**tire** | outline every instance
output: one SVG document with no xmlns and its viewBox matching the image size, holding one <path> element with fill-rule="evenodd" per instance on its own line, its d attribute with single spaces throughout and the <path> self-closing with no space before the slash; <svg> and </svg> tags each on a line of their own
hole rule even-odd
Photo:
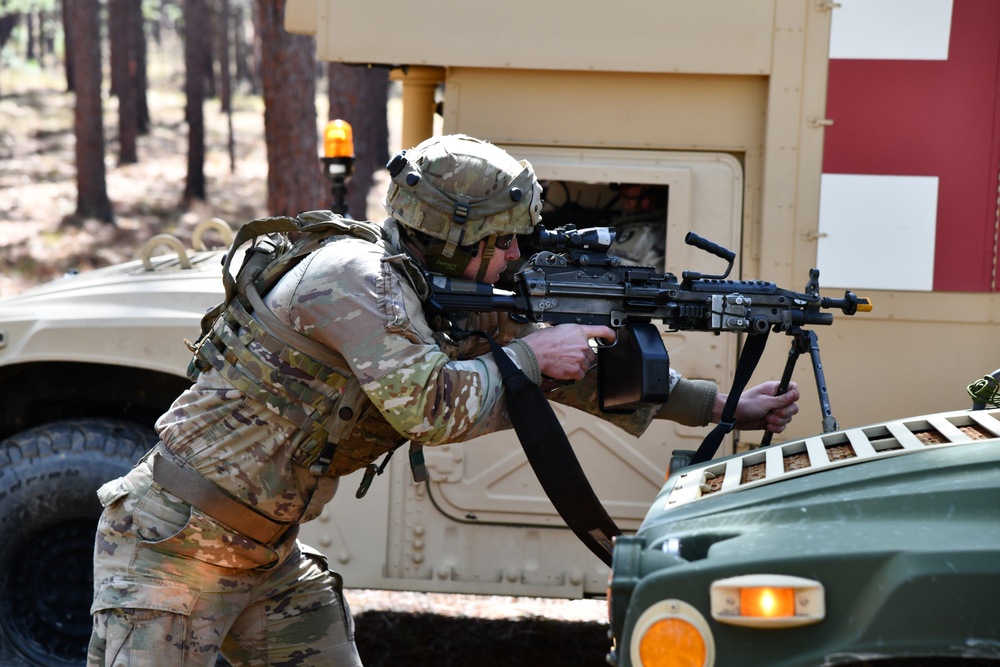
<svg viewBox="0 0 1000 667">
<path fill-rule="evenodd" d="M 94 419 L 55 422 L 30 429 L 0 442 L 0 665 L 67 667 L 84 666 L 92 625 L 89 610 L 93 595 L 93 550 L 96 525 L 102 509 L 94 492 L 105 482 L 127 473 L 139 458 L 157 442 L 152 429 L 128 422 Z"/>
</svg>

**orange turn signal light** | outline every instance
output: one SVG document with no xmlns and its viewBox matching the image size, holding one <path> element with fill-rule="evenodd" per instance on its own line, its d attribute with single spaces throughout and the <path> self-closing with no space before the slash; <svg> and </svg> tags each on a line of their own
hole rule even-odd
<svg viewBox="0 0 1000 667">
<path fill-rule="evenodd" d="M 667 618 L 654 622 L 641 638 L 639 648 L 641 663 L 644 667 L 702 667 L 706 661 L 706 644 L 703 636 L 689 621 L 679 618 Z"/>
<path fill-rule="evenodd" d="M 715 645 L 710 626 L 702 614 L 691 604 L 679 599 L 669 599 L 656 602 L 645 610 L 636 621 L 629 647 L 631 664 L 646 667 L 712 667 L 715 663 Z"/>
<path fill-rule="evenodd" d="M 327 122 L 324 132 L 324 155 L 328 158 L 345 158 L 354 157 L 353 131 L 351 125 L 345 121 L 338 119 Z"/>
</svg>

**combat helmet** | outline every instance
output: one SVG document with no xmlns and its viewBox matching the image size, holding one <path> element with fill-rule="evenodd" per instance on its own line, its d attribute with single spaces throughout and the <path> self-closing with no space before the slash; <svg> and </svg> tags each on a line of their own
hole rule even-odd
<svg viewBox="0 0 1000 667">
<path fill-rule="evenodd" d="M 414 237 L 420 242 L 428 269 L 451 275 L 460 275 L 477 254 L 480 240 L 487 240 L 483 262 L 483 273 L 499 238 L 513 234 L 527 234 L 540 220 L 541 188 L 528 161 L 518 161 L 496 145 L 461 134 L 434 137 L 409 150 L 398 153 L 387 165 L 391 180 L 383 203 L 388 213 L 405 227 L 415 232 Z"/>
</svg>

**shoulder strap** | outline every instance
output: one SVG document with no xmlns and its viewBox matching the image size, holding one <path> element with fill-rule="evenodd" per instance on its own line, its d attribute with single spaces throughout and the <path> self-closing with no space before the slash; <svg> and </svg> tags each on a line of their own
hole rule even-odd
<svg viewBox="0 0 1000 667">
<path fill-rule="evenodd" d="M 325 345 L 299 332 L 276 317 L 264 301 L 262 295 L 268 292 L 281 277 L 307 255 L 318 248 L 323 240 L 334 234 L 350 235 L 375 243 L 381 240 L 381 228 L 371 223 L 354 221 L 340 217 L 328 211 L 311 211 L 302 214 L 297 218 L 267 218 L 251 221 L 251 225 L 260 223 L 248 233 L 247 238 L 256 238 L 267 230 L 280 231 L 286 228 L 289 220 L 295 225 L 295 231 L 305 235 L 296 242 L 277 249 L 277 253 L 270 258 L 272 263 L 255 272 L 239 272 L 234 285 L 236 292 L 245 296 L 252 308 L 254 316 L 265 330 L 288 345 L 316 359 L 338 368 L 344 368 L 344 359 Z M 237 238 L 231 249 L 239 248 Z M 229 272 L 225 271 L 223 276 L 231 279 Z"/>
<path fill-rule="evenodd" d="M 280 320 L 264 302 L 261 296 L 251 287 L 246 290 L 246 297 L 253 309 L 252 315 L 266 332 L 293 348 L 313 358 L 336 368 L 340 369 L 345 367 L 344 359 L 322 343 L 300 333 Z"/>
<path fill-rule="evenodd" d="M 608 514 L 591 486 L 559 421 L 540 388 L 520 370 L 492 337 L 480 332 L 471 332 L 485 337 L 489 342 L 494 357 L 500 369 L 505 389 L 508 413 L 526 456 L 543 489 L 561 517 L 583 543 L 607 565 L 611 566 L 614 538 L 622 533 Z"/>
<path fill-rule="evenodd" d="M 296 346 L 302 351 L 319 360 L 329 362 L 332 354 L 321 344 L 283 325 L 263 304 L 261 294 L 266 293 L 288 271 L 329 237 L 336 234 L 351 235 L 378 244 L 383 238 L 382 228 L 378 224 L 347 219 L 326 210 L 301 212 L 297 217 L 283 216 L 264 217 L 251 220 L 238 229 L 231 245 L 223 260 L 222 277 L 226 299 L 206 312 L 201 321 L 201 334 L 196 342 L 184 341 L 193 352 L 197 352 L 204 339 L 211 335 L 213 325 L 239 294 L 244 295 L 246 302 L 257 314 L 256 320 L 276 337 Z M 191 380 L 204 369 L 198 362 L 196 353 L 187 372 Z M 234 259 L 239 253 L 242 258 L 240 268 L 234 277 L 231 269 Z M 251 246 L 242 254 L 238 251 L 249 242 Z M 294 242 L 288 234 L 300 235 Z"/>
<path fill-rule="evenodd" d="M 382 238 L 381 229 L 378 225 L 367 222 L 349 220 L 336 215 L 329 211 L 307 211 L 296 217 L 280 216 L 258 218 L 247 223 L 238 230 L 223 263 L 223 280 L 226 292 L 226 302 L 230 301 L 235 293 L 236 283 L 230 269 L 237 250 L 249 241 L 254 241 L 261 236 L 286 233 L 319 234 L 320 238 L 337 233 L 353 235 L 376 243 Z"/>
<path fill-rule="evenodd" d="M 236 295 L 236 281 L 231 271 L 232 262 L 239 249 L 248 241 L 255 241 L 258 237 L 275 233 L 285 233 L 298 231 L 299 225 L 296 219 L 286 216 L 278 216 L 255 219 L 245 224 L 237 230 L 234 240 L 223 261 L 223 282 L 225 289 L 225 295 L 227 304 Z"/>
</svg>

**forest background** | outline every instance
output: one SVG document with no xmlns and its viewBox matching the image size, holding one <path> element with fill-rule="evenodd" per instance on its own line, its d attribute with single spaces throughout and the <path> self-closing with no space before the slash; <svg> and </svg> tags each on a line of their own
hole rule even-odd
<svg viewBox="0 0 1000 667">
<path fill-rule="evenodd" d="M 344 118 L 354 127 L 355 173 L 349 183 L 348 210 L 355 218 L 369 218 L 368 195 L 384 188 L 384 165 L 391 149 L 388 110 L 397 107 L 387 69 L 317 63 L 313 38 L 286 34 L 282 26 L 284 2 L 257 0 L 1 0 L 0 13 L 0 297 L 74 270 L 84 270 L 134 258 L 143 240 L 163 231 L 187 240 L 195 223 L 208 217 L 220 217 L 235 228 L 257 216 L 331 207 L 330 186 L 321 169 L 319 133 L 328 118 Z"/>
<path fill-rule="evenodd" d="M 188 245 L 196 223 L 217 216 L 235 228 L 258 216 L 332 207 L 330 185 L 322 171 L 320 133 L 328 118 L 345 118 L 354 128 L 356 172 L 349 183 L 348 210 L 355 218 L 380 219 L 387 157 L 398 149 L 399 94 L 386 69 L 317 63 L 313 38 L 289 35 L 282 30 L 283 0 L 0 0 L 0 298 L 71 272 L 87 270 L 137 258 L 143 242 L 160 232 L 172 233 Z M 602 665 L 608 647 L 602 602 L 348 590 L 356 616 L 359 647 L 366 665 L 571 665 Z"/>
</svg>

